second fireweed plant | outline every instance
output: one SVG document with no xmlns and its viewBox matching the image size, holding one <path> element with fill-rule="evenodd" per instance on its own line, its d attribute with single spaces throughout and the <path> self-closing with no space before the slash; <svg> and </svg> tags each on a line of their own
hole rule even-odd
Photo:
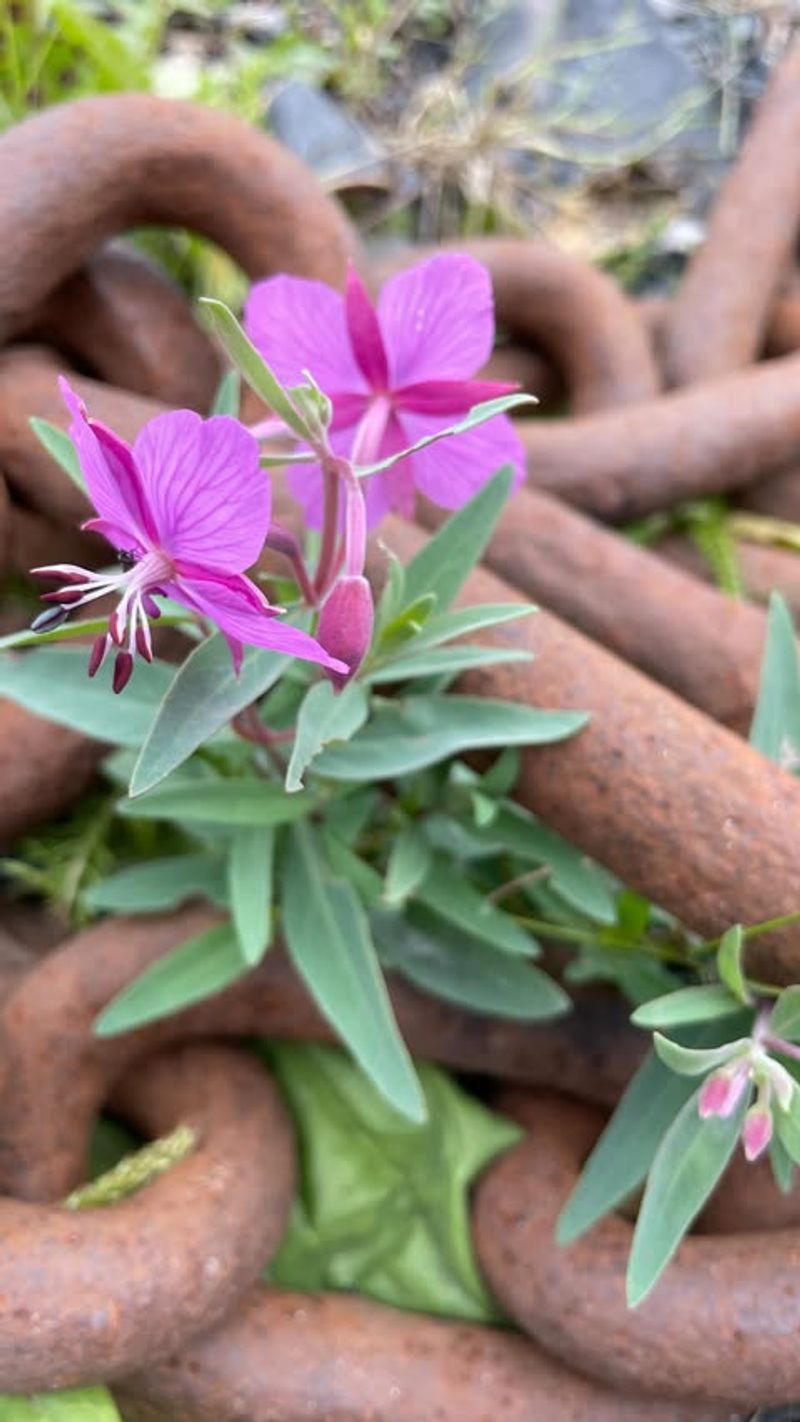
<svg viewBox="0 0 800 1422">
<path fill-rule="evenodd" d="M 472 377 L 492 347 L 493 321 L 489 274 L 469 257 L 440 257 L 390 282 L 376 310 L 352 270 L 344 294 L 284 276 L 255 289 L 247 309 L 259 351 L 225 306 L 206 302 L 206 313 L 233 366 L 272 411 L 270 419 L 249 430 L 238 420 L 238 384 L 227 377 L 210 418 L 175 410 L 146 423 L 131 447 L 99 421 L 64 380 L 70 439 L 40 424 L 42 440 L 85 489 L 97 513 L 87 526 L 108 542 L 111 567 L 98 571 L 60 563 L 34 570 L 49 584 L 35 632 L 6 639 L 6 647 L 92 634 L 91 650 L 44 645 L 4 659 L 0 689 L 13 698 L 118 746 L 105 765 L 111 781 L 128 789 L 116 807 L 122 823 L 147 824 L 169 853 L 130 863 L 92 888 L 85 907 L 148 912 L 202 895 L 224 910 L 218 922 L 159 962 L 106 1008 L 95 1029 L 109 1035 L 168 1014 L 237 980 L 280 938 L 321 1010 L 385 1099 L 412 1120 L 424 1117 L 424 1096 L 393 1017 L 381 963 L 444 997 L 514 1017 L 543 1018 L 567 1008 L 564 990 L 533 964 L 538 942 L 483 890 L 483 852 L 465 874 L 447 850 L 448 827 L 467 815 L 480 835 L 496 817 L 501 842 L 519 813 L 505 798 L 516 776 L 513 747 L 555 741 L 580 731 L 584 715 L 461 695 L 448 689 L 459 671 L 526 656 L 518 648 L 471 644 L 465 636 L 533 612 L 517 604 L 453 609 L 452 602 L 484 548 L 511 488 L 522 476 L 522 451 L 505 412 L 528 398 Z M 385 585 L 376 606 L 365 573 L 367 533 L 391 506 L 410 513 L 414 485 L 457 513 L 405 568 L 384 548 Z M 528 816 L 520 817 L 537 866 L 546 865 L 553 894 L 609 901 L 604 877 Z M 272 519 L 270 467 L 287 465 L 311 530 L 305 538 Z M 180 627 L 195 644 L 178 668 L 160 658 L 152 630 L 160 624 Z M 503 749 L 498 768 L 481 777 L 457 759 L 475 747 Z M 282 572 L 267 578 L 258 565 L 266 551 Z M 111 597 L 113 606 L 96 619 L 82 612 Z"/>
</svg>

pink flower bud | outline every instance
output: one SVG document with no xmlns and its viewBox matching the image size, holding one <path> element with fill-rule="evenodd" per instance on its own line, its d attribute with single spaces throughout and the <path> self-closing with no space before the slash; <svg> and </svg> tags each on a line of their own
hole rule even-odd
<svg viewBox="0 0 800 1422">
<path fill-rule="evenodd" d="M 344 662 L 350 670 L 346 675 L 328 670 L 328 674 L 337 688 L 343 687 L 361 665 L 370 647 L 374 620 L 374 609 L 371 589 L 364 576 L 343 576 L 335 585 L 322 608 L 317 631 L 317 638 L 329 655 Z"/>
<path fill-rule="evenodd" d="M 768 1109 L 758 1103 L 750 1108 L 746 1114 L 743 1128 L 742 1137 L 745 1155 L 748 1162 L 753 1162 L 765 1151 L 769 1144 L 773 1133 L 772 1115 Z"/>
<path fill-rule="evenodd" d="M 711 1116 L 727 1118 L 732 1114 L 740 1100 L 748 1080 L 749 1068 L 746 1062 L 739 1062 L 734 1067 L 726 1066 L 712 1073 L 706 1080 L 701 1091 L 698 1104 L 699 1116 L 704 1119 Z"/>
</svg>

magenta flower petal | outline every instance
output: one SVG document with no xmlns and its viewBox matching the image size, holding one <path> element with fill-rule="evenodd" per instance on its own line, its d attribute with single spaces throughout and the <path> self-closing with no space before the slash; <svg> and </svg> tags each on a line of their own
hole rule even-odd
<svg viewBox="0 0 800 1422">
<path fill-rule="evenodd" d="M 258 283 L 251 290 L 245 306 L 245 328 L 251 340 L 283 384 L 299 384 L 303 379 L 303 370 L 308 369 L 326 395 L 341 391 L 368 394 L 368 385 L 353 353 L 345 317 L 345 306 L 342 296 L 324 283 L 279 274 Z"/>
<path fill-rule="evenodd" d="M 360 277 L 351 262 L 348 269 L 345 297 L 345 314 L 351 348 L 366 381 L 373 389 L 383 390 L 387 388 L 389 375 L 386 351 L 376 312 Z"/>
<path fill-rule="evenodd" d="M 393 393 L 393 401 L 398 411 L 410 410 L 423 414 L 447 416 L 454 420 L 461 415 L 466 415 L 473 406 L 518 391 L 519 385 L 511 383 L 483 380 L 427 380 L 396 389 Z"/>
<path fill-rule="evenodd" d="M 233 645 L 239 643 L 264 647 L 318 663 L 336 672 L 344 673 L 348 670 L 344 663 L 329 654 L 313 637 L 281 620 L 258 589 L 242 574 L 215 574 L 201 570 L 179 570 L 177 578 L 168 585 L 167 591 L 179 602 L 213 621 Z"/>
<path fill-rule="evenodd" d="M 510 420 L 504 416 L 498 416 L 453 439 L 444 439 L 412 456 L 415 483 L 421 492 L 442 508 L 456 509 L 468 501 L 487 480 L 504 465 L 511 464 L 515 471 L 513 489 L 518 488 L 524 479 L 525 461 L 524 450 Z M 442 417 L 425 416 L 407 410 L 401 417 L 408 445 L 442 428 Z"/>
<path fill-rule="evenodd" d="M 270 482 L 259 464 L 258 442 L 233 417 L 219 416 L 204 420 L 192 411 L 182 410 L 159 415 L 144 426 L 134 444 L 134 455 L 156 527 L 160 546 L 174 557 L 229 571 L 240 571 L 254 563 L 262 549 L 268 529 L 271 504 Z"/>
<path fill-rule="evenodd" d="M 88 418 L 84 404 L 65 378 L 59 377 L 60 393 L 72 417 L 69 433 L 73 441 L 91 500 L 98 513 L 114 532 L 115 547 L 147 546 L 153 533 L 140 481 L 129 446 L 104 426 Z"/>
<path fill-rule="evenodd" d="M 378 303 L 378 315 L 388 356 L 392 386 L 396 387 L 427 380 L 457 380 L 471 377 L 487 360 L 492 350 L 494 335 L 494 306 L 491 280 L 487 269 L 470 257 L 462 254 L 442 253 L 397 274 L 384 284 Z"/>
</svg>

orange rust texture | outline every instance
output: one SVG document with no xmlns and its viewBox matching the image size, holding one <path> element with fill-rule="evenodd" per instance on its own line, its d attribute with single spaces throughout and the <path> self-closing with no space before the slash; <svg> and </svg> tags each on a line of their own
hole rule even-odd
<svg viewBox="0 0 800 1422">
<path fill-rule="evenodd" d="M 324 195 L 310 170 L 275 141 L 236 118 L 210 108 L 138 94 L 86 98 L 49 109 L 8 130 L 0 140 L 0 232 L 4 259 L 0 273 L 0 340 L 23 330 L 31 314 L 60 282 L 71 275 L 109 238 L 142 224 L 182 225 L 217 242 L 254 278 L 282 270 L 342 284 L 347 256 L 358 252 L 358 238 L 336 205 Z"/>
<path fill-rule="evenodd" d="M 187 1046 L 151 1059 L 122 1082 L 112 1097 L 116 1109 L 143 1132 L 157 1138 L 183 1123 L 197 1130 L 198 1145 L 185 1159 L 141 1191 L 112 1207 L 74 1212 L 52 1205 L 0 1199 L 3 1245 L 0 1261 L 0 1387 L 13 1392 L 68 1386 L 96 1378 L 109 1379 L 139 1367 L 150 1366 L 221 1320 L 259 1275 L 279 1243 L 287 1221 L 294 1188 L 293 1136 L 278 1093 L 259 1063 L 228 1047 Z"/>
<path fill-rule="evenodd" d="M 748 364 L 757 358 L 767 326 L 770 307 L 779 290 L 794 250 L 800 225 L 800 45 L 796 42 L 774 72 L 736 164 L 731 170 L 710 219 L 705 242 L 692 259 L 669 311 L 664 338 L 665 367 L 670 385 L 683 385 L 707 379 Z"/>
<path fill-rule="evenodd" d="M 795 1342 L 800 1323 L 800 1229 L 787 1229 L 721 1236 L 690 1236 L 651 1295 L 633 1311 L 626 1308 L 624 1283 L 633 1227 L 617 1215 L 604 1219 L 587 1236 L 564 1248 L 555 1242 L 556 1219 L 574 1184 L 600 1124 L 597 1113 L 582 1104 L 517 1092 L 504 1094 L 500 1107 L 524 1124 L 531 1134 L 488 1170 L 477 1187 L 473 1212 L 474 1239 L 486 1278 L 510 1316 L 541 1345 L 571 1366 L 623 1390 L 644 1380 L 657 1395 L 745 1407 L 786 1400 L 800 1393 L 800 1360 Z"/>
<path fill-rule="evenodd" d="M 660 1401 L 610 1391 L 573 1374 L 529 1342 L 500 1330 L 399 1312 L 361 1299 L 329 1294 L 308 1295 L 266 1289 L 252 1294 L 225 1326 L 190 1346 L 177 1358 L 123 1382 L 120 1392 L 133 1422 L 277 1422 L 292 1422 L 311 1415 L 318 1422 L 503 1422 L 670 1422 L 737 1422 L 728 1408 Z"/>
</svg>

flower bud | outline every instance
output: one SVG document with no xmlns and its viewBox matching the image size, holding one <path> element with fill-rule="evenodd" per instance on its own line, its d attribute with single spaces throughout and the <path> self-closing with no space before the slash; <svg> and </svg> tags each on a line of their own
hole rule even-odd
<svg viewBox="0 0 800 1422">
<path fill-rule="evenodd" d="M 701 1090 L 698 1103 L 698 1111 L 701 1118 L 716 1116 L 724 1118 L 731 1116 L 739 1102 L 748 1081 L 749 1068 L 747 1063 L 739 1062 L 735 1065 L 723 1067 L 712 1073 L 706 1080 Z"/>
<path fill-rule="evenodd" d="M 745 1117 L 742 1135 L 745 1156 L 748 1162 L 752 1162 L 762 1155 L 770 1143 L 773 1131 L 773 1124 L 770 1110 L 758 1102 L 748 1110 Z"/>
<path fill-rule="evenodd" d="M 328 674 L 337 688 L 343 687 L 361 665 L 371 645 L 374 617 L 372 593 L 368 581 L 362 576 L 343 576 L 336 584 L 322 607 L 317 632 L 317 639 L 331 656 L 343 661 L 349 669 L 348 675 L 329 671 Z"/>
</svg>

